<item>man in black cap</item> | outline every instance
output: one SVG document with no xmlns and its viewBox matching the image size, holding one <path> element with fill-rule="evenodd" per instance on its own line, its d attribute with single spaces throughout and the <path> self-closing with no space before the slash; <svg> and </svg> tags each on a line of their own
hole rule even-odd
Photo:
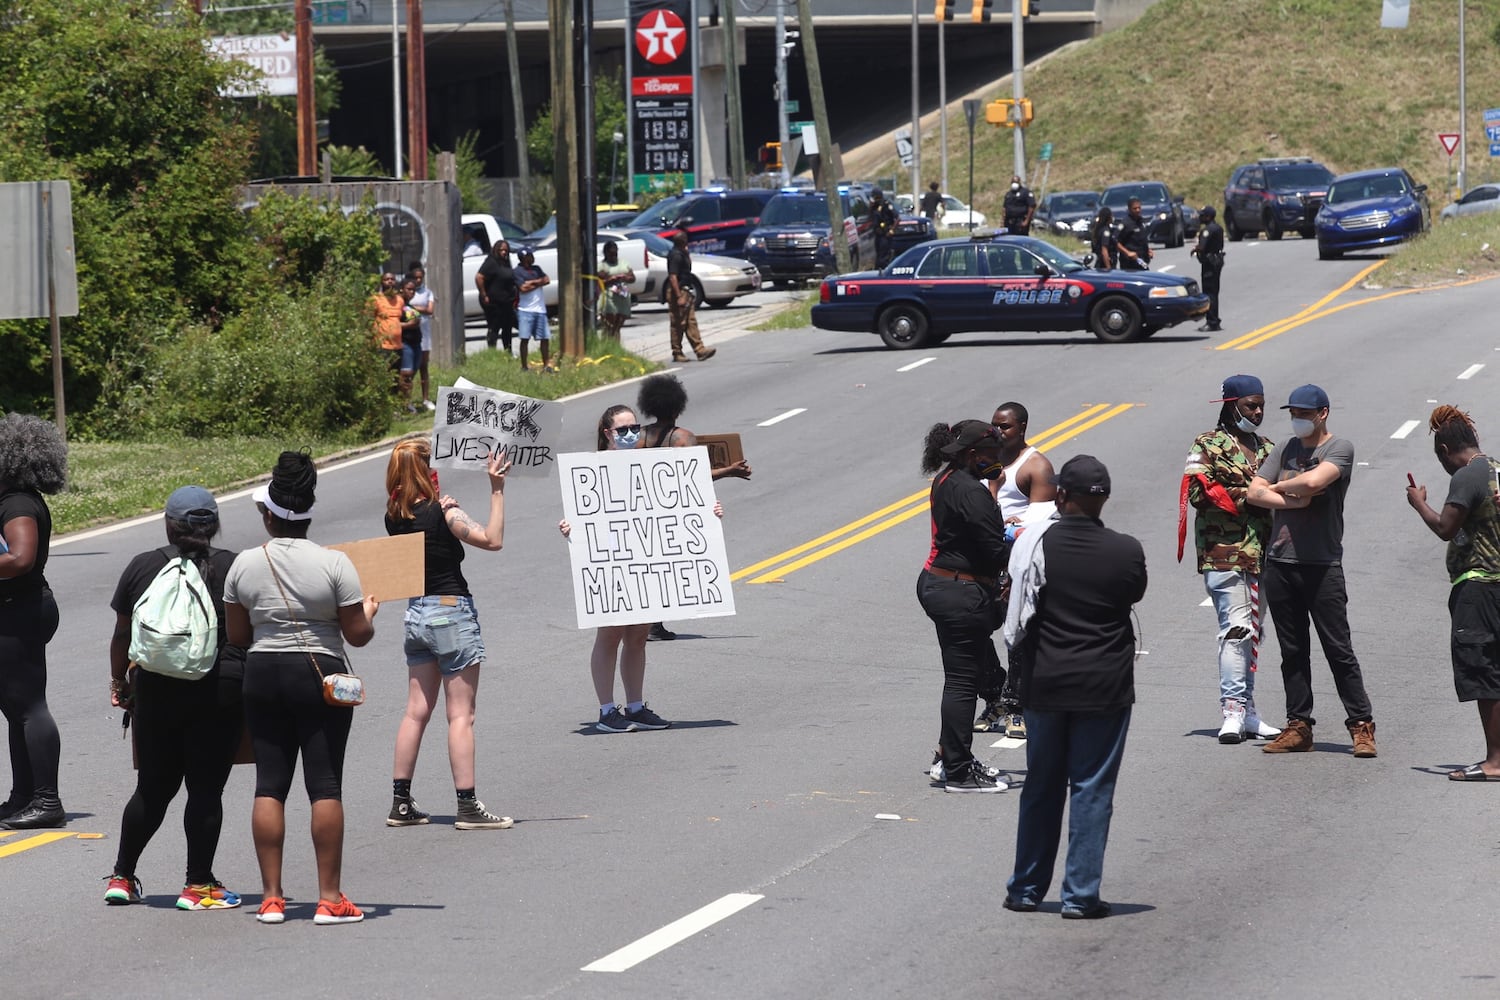
<svg viewBox="0 0 1500 1000">
<path fill-rule="evenodd" d="M 1262 749 L 1269 753 L 1304 752 L 1314 749 L 1309 622 L 1314 625 L 1345 710 L 1355 758 L 1375 758 L 1375 728 L 1360 666 L 1352 648 L 1347 613 L 1347 595 L 1342 564 L 1345 497 L 1354 465 L 1353 442 L 1333 436 L 1326 427 L 1331 404 L 1324 389 L 1308 383 L 1295 389 L 1283 409 L 1289 410 L 1294 437 L 1275 447 L 1251 482 L 1249 503 L 1272 510 L 1272 531 L 1262 576 L 1281 651 L 1288 721 L 1280 736 Z"/>
<path fill-rule="evenodd" d="M 1130 619 L 1132 606 L 1143 597 L 1148 583 L 1143 548 L 1136 538 L 1105 528 L 1099 516 L 1110 494 L 1110 476 L 1105 466 L 1092 456 L 1079 455 L 1064 464 L 1056 477 L 1058 518 L 1027 528 L 1017 539 L 1009 564 L 1011 591 L 1004 636 L 1012 652 L 1028 731 L 1027 770 L 1019 809 L 1015 865 L 1003 904 L 1010 911 L 1034 912 L 1051 885 L 1066 803 L 1069 813 L 1069 843 L 1061 891 L 1063 919 L 1108 917 L 1111 907 L 1099 897 L 1103 859 L 1112 812 L 1114 791 L 1135 695 L 1133 684 L 1135 638 Z"/>
<path fill-rule="evenodd" d="M 1199 212 L 1200 226 L 1195 247 L 1189 252 L 1199 258 L 1201 270 L 1201 285 L 1204 292 L 1209 296 L 1210 304 L 1203 329 L 1214 333 L 1221 329 L 1219 306 L 1220 278 L 1224 261 L 1224 231 L 1216 221 L 1216 211 L 1212 205 L 1205 205 Z"/>
</svg>

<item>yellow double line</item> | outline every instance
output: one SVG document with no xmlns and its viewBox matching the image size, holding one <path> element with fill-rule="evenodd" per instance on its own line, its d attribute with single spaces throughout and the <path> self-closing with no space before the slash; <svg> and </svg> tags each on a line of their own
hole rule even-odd
<svg viewBox="0 0 1500 1000">
<path fill-rule="evenodd" d="M 1360 271 L 1351 279 L 1313 304 L 1292 315 L 1230 340 L 1218 346 L 1215 350 L 1242 350 L 1257 346 L 1272 338 L 1328 313 L 1318 312 L 1326 305 L 1355 286 L 1384 264 L 1386 260 L 1381 260 Z M 1339 308 L 1344 308 L 1357 303 L 1349 303 Z"/>
<path fill-rule="evenodd" d="M 737 571 L 730 576 L 736 582 L 748 577 L 751 584 L 780 582 L 789 574 L 846 549 L 923 513 L 928 510 L 930 488 L 925 488 L 883 508 L 809 541 Z M 1118 404 L 1100 403 L 1088 407 L 1073 417 L 1043 431 L 1028 442 L 1039 449 L 1085 431 L 1117 416 L 1138 404 L 1126 403 Z"/>
<path fill-rule="evenodd" d="M 78 833 L 70 831 L 63 832 L 55 831 L 48 831 L 34 834 L 0 846 L 0 857 L 5 857 L 60 840 L 80 837 Z M 0 831 L 0 840 L 10 836 L 21 831 Z"/>
</svg>

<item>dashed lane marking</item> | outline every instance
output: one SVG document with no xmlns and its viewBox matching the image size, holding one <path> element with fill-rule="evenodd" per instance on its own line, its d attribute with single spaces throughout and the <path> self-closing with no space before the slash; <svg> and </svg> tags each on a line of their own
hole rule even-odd
<svg viewBox="0 0 1500 1000">
<path fill-rule="evenodd" d="M 585 972 L 623 972 L 765 898 L 762 894 L 732 893 L 709 904 L 582 968 Z"/>
<path fill-rule="evenodd" d="M 1477 363 L 1470 366 L 1457 376 L 1457 380 L 1468 380 L 1472 378 L 1485 368 L 1485 364 L 1481 363 Z"/>
<path fill-rule="evenodd" d="M 1390 435 L 1391 439 L 1401 440 L 1409 436 L 1409 434 L 1419 426 L 1420 422 L 1416 420 L 1407 420 Z"/>
<path fill-rule="evenodd" d="M 910 371 L 936 360 L 936 357 L 925 357 L 897 369 L 898 374 Z"/>
<path fill-rule="evenodd" d="M 806 408 L 794 408 L 758 424 L 759 427 L 769 427 L 786 420 L 806 412 Z"/>
</svg>

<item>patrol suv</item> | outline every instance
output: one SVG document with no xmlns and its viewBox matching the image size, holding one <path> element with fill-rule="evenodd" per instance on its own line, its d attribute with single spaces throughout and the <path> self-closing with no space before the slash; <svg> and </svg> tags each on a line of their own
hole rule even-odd
<svg viewBox="0 0 1500 1000">
<path fill-rule="evenodd" d="M 614 227 L 626 231 L 649 230 L 668 240 L 680 230 L 687 234 L 689 252 L 744 257 L 746 237 L 759 222 L 763 209 L 774 193 L 764 189 L 737 191 L 715 188 L 690 190 L 652 205 L 631 220 Z"/>
<path fill-rule="evenodd" d="M 760 224 L 745 241 L 745 258 L 756 266 L 765 280 L 773 281 L 777 287 L 787 287 L 793 283 L 819 278 L 837 272 L 826 195 L 822 192 L 806 188 L 785 188 L 772 198 L 761 214 Z M 841 186 L 839 190 L 844 218 L 844 237 L 849 247 L 853 269 L 858 270 L 862 261 L 867 265 L 875 263 L 874 229 L 863 186 Z"/>
<path fill-rule="evenodd" d="M 1234 242 L 1263 231 L 1269 240 L 1279 240 L 1287 230 L 1298 231 L 1305 238 L 1315 237 L 1315 220 L 1334 176 L 1329 169 L 1307 157 L 1266 158 L 1240 167 L 1233 172 L 1224 192 L 1224 210 L 1223 223 L 1227 237 Z"/>
</svg>

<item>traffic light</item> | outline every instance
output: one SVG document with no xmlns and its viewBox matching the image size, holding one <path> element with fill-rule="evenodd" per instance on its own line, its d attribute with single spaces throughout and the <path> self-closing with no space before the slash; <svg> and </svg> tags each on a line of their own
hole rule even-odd
<svg viewBox="0 0 1500 1000">
<path fill-rule="evenodd" d="M 1041 7 L 1040 0 L 1016 0 L 1020 6 L 1020 12 L 1023 19 L 1030 17 L 1041 12 Z"/>
<path fill-rule="evenodd" d="M 949 21 L 953 20 L 953 12 L 951 0 L 936 0 L 935 17 L 936 21 Z"/>
<path fill-rule="evenodd" d="M 991 19 L 992 0 L 972 0 L 971 19 L 972 23 L 988 23 Z"/>
<path fill-rule="evenodd" d="M 1030 125 L 1033 122 L 1034 114 L 1033 104 L 1030 98 L 1022 98 L 1019 102 L 1019 119 L 1022 126 Z"/>
<path fill-rule="evenodd" d="M 1014 103 L 1012 99 L 999 99 L 988 103 L 985 107 L 985 120 L 988 124 L 1013 127 L 1010 110 Z"/>
</svg>

